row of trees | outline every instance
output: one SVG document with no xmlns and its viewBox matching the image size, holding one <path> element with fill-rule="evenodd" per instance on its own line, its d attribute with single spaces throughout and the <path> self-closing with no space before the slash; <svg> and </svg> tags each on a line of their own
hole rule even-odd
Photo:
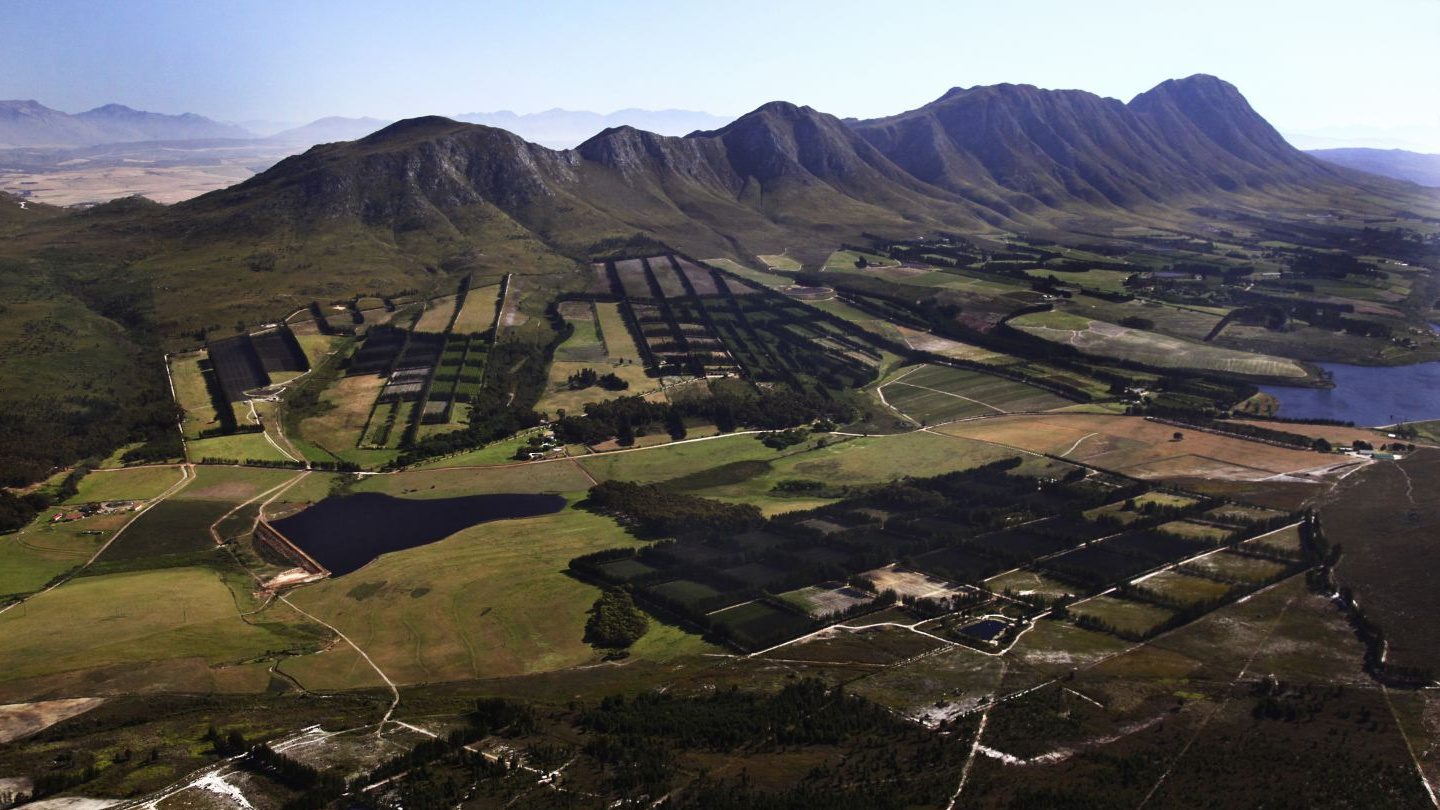
<svg viewBox="0 0 1440 810">
<path fill-rule="evenodd" d="M 751 504 L 733 504 L 675 492 L 658 485 L 611 480 L 593 486 L 584 504 L 589 509 L 611 515 L 643 536 L 659 537 L 680 534 L 739 533 L 763 526 L 764 520 L 758 507 Z"/>
<path fill-rule="evenodd" d="M 674 439 L 685 438 L 687 419 L 712 422 L 724 433 L 741 428 L 779 430 L 808 424 L 818 419 L 839 423 L 851 421 L 856 411 L 848 404 L 813 393 L 804 393 L 783 385 L 760 389 L 730 380 L 717 380 L 710 383 L 708 396 L 691 397 L 669 402 L 652 402 L 639 397 L 625 397 L 586 405 L 583 414 L 565 414 L 553 424 L 556 436 L 563 443 L 595 444 L 615 437 L 623 444 L 633 442 L 634 438 L 664 431 Z"/>
</svg>

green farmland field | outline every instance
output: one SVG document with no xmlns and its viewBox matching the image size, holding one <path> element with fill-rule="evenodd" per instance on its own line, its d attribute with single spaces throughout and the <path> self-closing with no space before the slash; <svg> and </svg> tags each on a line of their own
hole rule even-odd
<svg viewBox="0 0 1440 810">
<path fill-rule="evenodd" d="M 405 684 L 540 672 L 593 662 L 599 655 L 583 641 L 586 612 L 600 591 L 563 573 L 570 558 L 597 550 L 637 544 L 612 520 L 573 508 L 550 516 L 479 524 L 437 543 L 387 555 L 353 573 L 305 588 L 291 597 L 299 606 L 336 625 L 371 655 L 390 676 Z M 695 654 L 711 648 L 697 637 L 652 620 L 648 633 L 633 647 L 632 656 L 639 658 Z M 310 688 L 343 688 L 353 685 L 349 679 L 372 677 L 337 655 L 334 669 L 310 661 Z"/>
<path fill-rule="evenodd" d="M 6 666 L 0 669 L 0 695 L 23 700 L 27 693 L 65 691 L 67 673 L 98 669 L 88 687 L 95 690 L 111 679 L 127 683 L 136 691 L 222 691 L 220 667 L 232 667 L 272 651 L 315 649 L 323 639 L 323 630 L 283 611 L 253 623 L 242 621 L 238 612 L 258 607 L 241 575 L 224 573 L 208 567 L 189 567 L 78 578 L 0 616 L 0 637 L 5 638 Z M 267 681 L 262 664 L 254 691 L 262 689 Z M 125 665 L 124 670 L 104 670 Z"/>
<path fill-rule="evenodd" d="M 890 404 L 913 419 L 933 423 L 992 413 L 1043 411 L 1070 405 L 1070 401 L 1038 388 L 981 372 L 938 366 L 924 366 L 912 372 L 899 375 L 884 386 L 885 397 Z"/>
</svg>

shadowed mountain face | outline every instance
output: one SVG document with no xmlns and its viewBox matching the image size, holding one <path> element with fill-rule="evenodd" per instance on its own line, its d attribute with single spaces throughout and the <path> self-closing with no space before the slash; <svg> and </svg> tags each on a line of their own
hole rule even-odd
<svg viewBox="0 0 1440 810">
<path fill-rule="evenodd" d="M 1229 193 L 1258 194 L 1387 187 L 1386 181 L 1343 170 L 1294 150 L 1230 85 L 1210 76 L 1166 81 L 1127 104 L 1080 91 L 1050 91 L 1011 85 L 952 90 L 923 108 L 880 120 L 844 121 L 806 107 L 773 101 L 719 129 L 672 138 L 622 126 L 602 131 L 573 150 L 548 150 L 503 130 L 431 116 L 399 122 L 355 142 L 321 145 L 235 187 L 183 204 L 175 209 L 200 225 L 231 230 L 236 219 L 269 229 L 316 228 L 339 219 L 402 232 L 431 228 L 458 235 L 472 231 L 476 220 L 506 219 L 553 246 L 579 256 L 599 238 L 643 232 L 691 250 L 733 252 L 737 244 L 812 237 L 841 238 L 865 229 L 910 232 L 931 227 L 1028 226 L 1063 215 L 1117 215 L 1152 206 L 1187 207 Z"/>
<path fill-rule="evenodd" d="M 850 122 L 853 129 L 915 177 L 972 198 L 1003 202 L 1023 210 L 1079 203 L 1123 207 L 1164 202 L 1184 195 L 1338 181 L 1337 173 L 1293 148 L 1253 109 L 1233 86 L 1207 75 L 1166 82 L 1125 104 L 1081 91 L 1047 91 L 1028 86 L 1006 85 L 952 90 L 924 108 L 887 118 Z"/>
</svg>

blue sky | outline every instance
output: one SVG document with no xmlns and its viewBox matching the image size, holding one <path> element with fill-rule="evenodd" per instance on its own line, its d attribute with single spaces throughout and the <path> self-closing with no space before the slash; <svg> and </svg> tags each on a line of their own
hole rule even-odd
<svg viewBox="0 0 1440 810">
<path fill-rule="evenodd" d="M 191 111 L 223 119 L 308 120 L 325 115 L 397 117 L 496 110 L 684 108 L 736 115 L 778 97 L 844 116 L 874 116 L 913 108 L 956 86 L 1009 82 L 1084 89 L 1125 100 L 1167 78 L 1205 71 L 1236 83 L 1261 113 L 1288 132 L 1360 127 L 1440 129 L 1440 0 L 1372 0 L 1367 3 L 1209 0 L 1205 2 L 1074 0 L 907 2 L 799 2 L 740 0 L 704 3 L 642 0 L 495 2 L 273 0 L 5 0 L 0 3 L 0 98 L 32 98 L 71 113 L 111 101 L 163 112 Z"/>
</svg>

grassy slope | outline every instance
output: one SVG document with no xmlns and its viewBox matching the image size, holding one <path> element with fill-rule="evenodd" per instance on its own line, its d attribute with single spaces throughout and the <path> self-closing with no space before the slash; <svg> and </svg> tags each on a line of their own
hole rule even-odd
<svg viewBox="0 0 1440 810">
<path fill-rule="evenodd" d="M 203 566 L 80 578 L 0 616 L 0 634 L 6 638 L 7 665 L 0 673 L 0 694 L 23 685 L 14 682 L 73 671 L 192 658 L 206 665 L 187 687 L 198 692 L 216 688 L 216 676 L 209 667 L 238 665 L 268 651 L 314 645 L 316 637 L 292 624 L 261 619 L 255 625 L 241 620 L 237 612 L 259 607 L 249 596 L 249 586 L 237 574 L 223 573 Z"/>
<path fill-rule="evenodd" d="M 637 542 L 611 520 L 572 508 L 550 516 L 478 525 L 435 544 L 400 554 L 386 555 L 360 571 L 304 589 L 292 597 L 296 603 L 335 624 L 365 649 L 391 678 L 406 684 L 539 672 L 593 662 L 599 658 L 582 640 L 586 613 L 599 590 L 562 574 L 568 560 L 578 555 Z M 650 632 L 633 649 L 637 658 L 703 653 L 709 646 L 676 629 L 653 623 Z M 309 671 L 307 686 L 320 689 L 350 683 L 352 663 L 339 656 L 335 669 Z"/>
</svg>

